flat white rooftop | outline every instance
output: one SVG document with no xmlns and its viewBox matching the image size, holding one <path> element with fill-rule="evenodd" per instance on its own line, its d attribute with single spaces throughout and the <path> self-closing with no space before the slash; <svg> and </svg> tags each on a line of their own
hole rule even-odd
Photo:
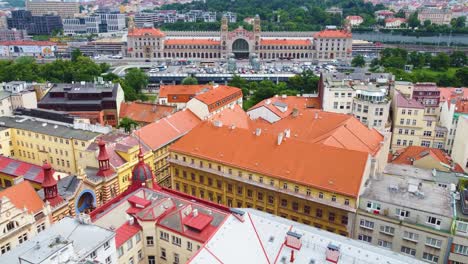
<svg viewBox="0 0 468 264">
<path fill-rule="evenodd" d="M 231 215 L 215 234 L 188 263 L 195 264 L 223 264 L 253 263 L 260 264 L 285 263 L 314 264 L 331 263 L 326 260 L 327 249 L 330 244 L 339 248 L 340 255 L 338 263 L 364 263 L 401 264 L 424 263 L 416 259 L 399 254 L 386 249 L 380 248 L 355 240 L 337 235 L 332 233 L 259 211 L 250 209 L 238 209 L 245 212 L 243 222 Z M 286 245 L 285 240 L 289 230 L 302 236 L 300 240 L 302 244 L 299 250 L 294 249 Z M 291 253 L 294 250 L 294 261 L 291 263 Z"/>
</svg>

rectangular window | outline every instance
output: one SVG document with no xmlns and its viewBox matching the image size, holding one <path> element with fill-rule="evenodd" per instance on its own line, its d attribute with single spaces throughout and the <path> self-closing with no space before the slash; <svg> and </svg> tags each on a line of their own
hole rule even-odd
<svg viewBox="0 0 468 264">
<path fill-rule="evenodd" d="M 404 230 L 403 239 L 414 242 L 418 242 L 419 238 L 419 235 L 415 233 L 407 231 L 405 231 Z"/>
<path fill-rule="evenodd" d="M 411 256 L 415 256 L 416 254 L 416 250 L 408 247 L 402 246 L 401 248 L 401 252 L 404 254 L 411 255 Z"/>
<path fill-rule="evenodd" d="M 166 260 L 167 259 L 166 252 L 165 248 L 161 248 L 161 254 L 160 258 L 164 260 Z"/>
<path fill-rule="evenodd" d="M 463 255 L 468 256 L 468 246 L 461 245 L 457 244 L 453 244 L 455 245 L 454 251 L 455 253 Z"/>
<path fill-rule="evenodd" d="M 316 217 L 317 217 L 321 218 L 323 214 L 323 213 L 322 209 L 318 208 L 316 210 Z"/>
<path fill-rule="evenodd" d="M 329 212 L 328 220 L 331 222 L 334 222 L 335 220 L 335 213 L 331 212 Z"/>
<path fill-rule="evenodd" d="M 427 224 L 438 226 L 440 226 L 441 223 L 441 219 L 431 216 L 427 217 Z"/>
<path fill-rule="evenodd" d="M 143 258 L 144 257 L 143 254 L 142 250 L 139 250 L 138 253 L 138 259 L 140 262 Z"/>
<path fill-rule="evenodd" d="M 380 228 L 380 232 L 388 235 L 394 235 L 395 231 L 395 228 L 390 226 L 385 226 L 381 225 Z"/>
<path fill-rule="evenodd" d="M 148 264 L 156 264 L 156 261 L 155 258 L 156 260 L 155 256 L 148 256 Z"/>
<path fill-rule="evenodd" d="M 457 231 L 459 232 L 468 233 L 468 223 L 459 221 L 457 221 Z"/>
<path fill-rule="evenodd" d="M 109 241 L 108 241 L 104 243 L 104 249 L 107 250 L 110 246 Z"/>
<path fill-rule="evenodd" d="M 396 211 L 396 216 L 401 217 L 408 217 L 410 216 L 410 212 L 402 209 L 397 208 Z"/>
<path fill-rule="evenodd" d="M 172 238 L 172 244 L 173 244 L 180 247 L 181 245 L 181 238 L 173 235 Z"/>
<path fill-rule="evenodd" d="M 119 258 L 124 254 L 122 245 L 121 247 L 119 247 L 117 251 L 118 251 L 118 256 Z"/>
<path fill-rule="evenodd" d="M 426 237 L 426 245 L 432 247 L 440 249 L 441 248 L 442 240 L 437 239 L 429 237 Z"/>
<path fill-rule="evenodd" d="M 174 264 L 179 264 L 180 262 L 179 258 L 179 254 L 178 253 L 174 253 Z"/>
<path fill-rule="evenodd" d="M 147 236 L 146 239 L 146 244 L 149 248 L 150 247 L 154 246 L 154 237 L 152 236 Z"/>
<path fill-rule="evenodd" d="M 127 241 L 127 250 L 129 250 L 133 247 L 133 243 L 131 237 L 130 240 Z"/>
<path fill-rule="evenodd" d="M 373 230 L 374 228 L 374 222 L 363 219 L 361 219 L 360 222 L 360 227 L 367 229 Z"/>
<path fill-rule="evenodd" d="M 383 240 L 378 240 L 378 244 L 381 248 L 382 247 L 389 249 L 392 249 L 392 242 L 390 242 Z"/>
<path fill-rule="evenodd" d="M 188 241 L 187 242 L 187 249 L 188 251 L 192 251 L 193 247 L 192 242 Z"/>
<path fill-rule="evenodd" d="M 430 262 L 435 263 L 437 263 L 439 259 L 439 257 L 435 255 L 425 252 L 423 252 L 423 259 Z"/>
<path fill-rule="evenodd" d="M 372 239 L 372 237 L 367 235 L 359 234 L 358 236 L 358 240 L 360 240 L 366 242 L 371 243 Z"/>
<path fill-rule="evenodd" d="M 160 232 L 160 239 L 165 241 L 169 241 L 169 234 L 165 232 L 161 231 Z"/>
</svg>

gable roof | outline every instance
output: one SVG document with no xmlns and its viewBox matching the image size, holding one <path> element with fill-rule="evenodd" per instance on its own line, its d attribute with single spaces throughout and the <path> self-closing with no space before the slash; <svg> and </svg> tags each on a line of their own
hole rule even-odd
<svg viewBox="0 0 468 264">
<path fill-rule="evenodd" d="M 128 32 L 128 36 L 146 36 L 146 35 L 158 37 L 164 37 L 165 35 L 163 32 L 158 29 L 154 28 L 134 28 L 134 29 Z"/>
<path fill-rule="evenodd" d="M 36 165 L 18 160 L 3 156 L 0 156 L 0 171 L 1 173 L 15 177 L 22 176 L 24 177 L 24 179 L 32 182 L 41 184 L 44 178 L 43 170 L 41 166 Z"/>
<path fill-rule="evenodd" d="M 396 91 L 395 94 L 396 106 L 399 108 L 409 108 L 420 109 L 424 109 L 424 107 L 421 103 L 414 99 L 409 99 L 405 97 L 400 93 Z"/>
<path fill-rule="evenodd" d="M 254 131 L 245 129 L 224 127 L 217 127 L 208 122 L 203 122 L 170 147 L 172 151 L 220 162 L 230 166 L 239 167 L 250 171 L 272 176 L 276 178 L 288 180 L 302 184 L 355 197 L 357 197 L 368 158 L 369 153 L 339 148 L 297 140 L 292 135 L 289 139 L 285 137 L 280 145 L 277 144 L 277 136 L 267 133 L 256 136 Z M 340 160 L 340 166 L 335 166 L 336 160 Z"/>
<path fill-rule="evenodd" d="M 164 117 L 170 114 L 175 112 L 175 107 L 173 106 L 154 104 L 150 103 L 136 102 L 122 102 L 121 104 L 119 117 L 121 118 L 126 117 L 130 118 L 138 122 L 143 123 L 151 123 Z"/>
<path fill-rule="evenodd" d="M 301 110 L 309 108 L 321 109 L 320 99 L 315 97 L 288 96 L 284 98 L 281 96 L 276 96 L 263 100 L 252 107 L 247 111 L 250 111 L 261 107 L 265 107 L 279 117 L 284 118 L 288 116 L 292 113 L 294 109 Z M 287 106 L 287 110 L 283 112 L 277 106 L 276 108 L 276 103 L 282 103 Z"/>
<path fill-rule="evenodd" d="M 237 104 L 236 104 L 231 108 L 227 108 L 222 110 L 221 112 L 214 115 L 209 118 L 209 120 L 215 121 L 219 121 L 224 125 L 229 126 L 233 125 L 240 128 L 247 129 L 250 127 L 251 121 L 249 117 L 245 111 Z"/>
<path fill-rule="evenodd" d="M 318 32 L 314 34 L 314 38 L 352 38 L 352 33 L 349 32 L 344 30 L 335 30 L 327 29 Z"/>
<path fill-rule="evenodd" d="M 0 198 L 7 197 L 14 206 L 22 211 L 26 207 L 29 213 L 36 213 L 42 210 L 44 206 L 44 203 L 34 189 L 30 183 L 26 181 L 23 181 L 4 190 L 0 192 Z"/>
<path fill-rule="evenodd" d="M 262 132 L 277 134 L 289 128 L 292 138 L 299 141 L 326 145 L 351 150 L 366 152 L 373 156 L 381 150 L 381 143 L 384 140 L 384 136 L 376 130 L 367 127 L 354 117 L 350 115 L 322 111 L 318 110 L 309 109 L 304 111 L 300 111 L 296 116 L 290 115 L 272 124 L 262 121 L 255 120 L 254 127 L 262 128 Z"/>
<path fill-rule="evenodd" d="M 201 122 L 199 118 L 189 110 L 182 110 L 174 114 L 147 125 L 137 130 L 134 134 L 138 137 L 147 145 L 153 150 L 157 149 L 175 140 L 184 135 L 194 127 Z"/>
<path fill-rule="evenodd" d="M 421 159 L 429 155 L 434 159 L 439 161 L 450 166 L 451 164 L 451 160 L 449 156 L 443 151 L 439 149 L 419 146 L 409 146 L 402 149 L 397 150 L 392 156 L 389 161 L 390 163 L 412 165 L 414 161 Z"/>
<path fill-rule="evenodd" d="M 220 104 L 218 107 L 210 108 L 210 112 L 240 98 L 242 98 L 242 92 L 240 88 L 222 85 L 215 85 L 212 89 L 202 93 L 200 93 L 194 97 L 196 99 L 202 102 L 208 106 L 219 102 Z"/>
<path fill-rule="evenodd" d="M 212 89 L 212 85 L 206 84 L 204 85 L 161 85 L 160 87 L 159 94 L 159 98 L 166 98 L 170 96 L 168 95 L 194 95 L 200 92 L 205 89 Z"/>
</svg>

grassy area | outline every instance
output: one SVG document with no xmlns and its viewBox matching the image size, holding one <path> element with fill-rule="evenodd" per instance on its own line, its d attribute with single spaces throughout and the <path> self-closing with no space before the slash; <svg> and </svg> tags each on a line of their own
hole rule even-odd
<svg viewBox="0 0 468 264">
<path fill-rule="evenodd" d="M 441 73 L 448 74 L 446 75 L 450 78 L 453 78 L 455 74 L 455 72 L 461 68 L 451 67 L 444 71 L 435 71 L 427 68 L 419 69 L 415 69 L 411 72 L 415 75 L 422 75 L 429 76 L 435 78 L 437 78 Z"/>
<path fill-rule="evenodd" d="M 455 76 L 456 71 L 461 68 L 451 67 L 446 70 L 441 71 L 437 71 L 427 68 L 415 69 L 411 72 L 406 72 L 402 69 L 394 68 L 386 68 L 384 72 L 389 72 L 395 75 L 395 80 L 408 81 L 415 83 L 416 82 L 434 82 L 441 86 L 460 86 L 459 82 Z"/>
</svg>

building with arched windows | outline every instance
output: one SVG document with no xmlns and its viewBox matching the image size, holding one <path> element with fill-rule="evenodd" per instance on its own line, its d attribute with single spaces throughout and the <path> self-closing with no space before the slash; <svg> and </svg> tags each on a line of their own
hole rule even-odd
<svg viewBox="0 0 468 264">
<path fill-rule="evenodd" d="M 352 55 L 352 35 L 348 30 L 328 29 L 318 32 L 261 32 L 260 17 L 256 16 L 254 20 L 252 32 L 241 27 L 231 31 L 228 27 L 228 19 L 223 17 L 220 32 L 163 32 L 158 29 L 145 27 L 141 28 L 136 28 L 131 20 L 127 40 L 127 56 L 134 58 L 153 59 L 192 59 L 206 61 L 228 58 L 231 53 L 238 59 L 248 58 L 252 54 L 257 54 L 261 60 L 271 60 L 284 59 L 316 61 L 337 60 L 350 60 Z"/>
</svg>

